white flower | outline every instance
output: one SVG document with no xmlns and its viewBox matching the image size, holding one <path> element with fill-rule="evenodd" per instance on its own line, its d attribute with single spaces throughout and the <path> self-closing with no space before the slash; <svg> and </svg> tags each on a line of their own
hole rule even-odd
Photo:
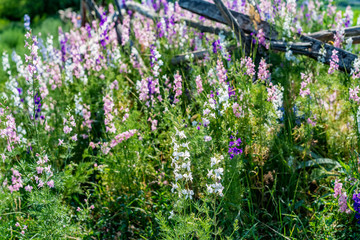
<svg viewBox="0 0 360 240">
<path fill-rule="evenodd" d="M 190 171 L 190 161 L 187 162 L 182 164 L 182 167 L 183 169 L 187 169 L 187 171 Z"/>
<path fill-rule="evenodd" d="M 184 159 L 185 160 L 190 158 L 190 153 L 187 151 L 185 151 L 183 155 Z"/>
<path fill-rule="evenodd" d="M 211 169 L 212 170 L 208 170 L 208 172 L 207 176 L 208 178 L 212 178 L 213 174 L 213 170 Z"/>
<path fill-rule="evenodd" d="M 182 174 L 181 174 L 175 174 L 175 180 L 176 182 L 184 177 L 183 176 Z"/>
<path fill-rule="evenodd" d="M 203 120 L 203 124 L 204 126 L 208 126 L 210 123 L 210 121 L 206 118 L 201 119 Z"/>
<path fill-rule="evenodd" d="M 214 192 L 212 186 L 207 184 L 206 183 L 207 188 L 207 192 L 211 194 Z"/>
<path fill-rule="evenodd" d="M 205 136 L 204 139 L 205 142 L 208 142 L 212 140 L 212 137 L 210 136 Z"/>
<path fill-rule="evenodd" d="M 181 146 L 188 149 L 189 151 L 189 145 L 188 147 L 189 143 L 190 142 L 185 142 L 187 143 L 183 143 Z"/>
<path fill-rule="evenodd" d="M 186 135 L 185 135 L 184 131 L 180 131 L 178 135 L 179 135 L 180 139 L 186 139 Z"/>
<path fill-rule="evenodd" d="M 352 48 L 353 40 L 351 37 L 346 40 L 346 45 L 345 50 L 348 51 L 352 51 Z"/>
<path fill-rule="evenodd" d="M 203 110 L 203 115 L 206 115 L 210 113 L 211 112 L 210 109 L 206 108 L 207 109 Z"/>
<path fill-rule="evenodd" d="M 176 159 L 176 157 L 180 156 L 181 153 L 175 151 L 174 153 L 173 151 L 173 155 Z"/>
<path fill-rule="evenodd" d="M 170 216 L 167 218 L 169 219 L 173 218 L 174 214 L 174 212 L 172 211 L 170 211 Z"/>
<path fill-rule="evenodd" d="M 172 183 L 172 187 L 171 191 L 173 194 L 174 191 L 174 189 L 175 191 L 178 187 L 177 183 Z"/>
<path fill-rule="evenodd" d="M 221 159 L 222 161 L 223 157 L 221 154 L 221 158 L 220 156 L 218 160 L 216 157 L 212 157 L 211 160 L 211 167 L 215 166 L 214 165 L 219 163 Z"/>
<path fill-rule="evenodd" d="M 221 174 L 222 176 L 224 171 L 223 168 L 217 168 L 219 169 L 215 169 L 214 172 L 217 179 L 221 179 Z"/>
<path fill-rule="evenodd" d="M 224 188 L 221 183 L 215 183 L 214 185 L 213 183 L 214 192 L 219 194 L 219 196 L 223 196 L 223 193 L 222 192 Z"/>
<path fill-rule="evenodd" d="M 218 92 L 219 92 L 219 103 L 225 102 L 229 100 L 229 95 L 227 91 L 225 89 L 221 88 Z"/>
<path fill-rule="evenodd" d="M 175 142 L 173 147 L 174 151 L 177 151 L 179 149 L 179 145 L 176 143 Z"/>
<path fill-rule="evenodd" d="M 183 175 L 183 177 L 187 180 L 185 181 L 190 181 L 188 180 L 192 181 L 193 180 L 192 173 L 190 172 L 188 173 Z"/>
</svg>

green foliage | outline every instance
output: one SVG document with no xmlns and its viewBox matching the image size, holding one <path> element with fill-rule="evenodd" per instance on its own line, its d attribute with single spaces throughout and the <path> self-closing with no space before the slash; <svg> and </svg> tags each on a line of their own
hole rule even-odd
<svg viewBox="0 0 360 240">
<path fill-rule="evenodd" d="M 38 1 L 24 0 L 15 1 L 9 0 L 0 0 L 0 18 L 5 18 L 15 21 L 23 20 L 22 19 L 25 14 L 29 14 L 32 18 L 38 15 L 52 15 L 56 14 L 59 9 L 64 9 L 70 7 L 72 7 L 74 10 L 79 9 L 80 4 L 80 0 L 63 0 L 59 1 L 55 0 L 36 0 Z"/>
</svg>

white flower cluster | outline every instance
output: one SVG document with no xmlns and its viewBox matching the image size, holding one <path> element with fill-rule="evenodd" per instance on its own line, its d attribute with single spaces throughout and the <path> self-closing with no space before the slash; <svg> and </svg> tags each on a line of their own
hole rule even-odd
<svg viewBox="0 0 360 240">
<path fill-rule="evenodd" d="M 161 66 L 163 65 L 163 61 L 161 59 L 161 55 L 157 50 L 155 47 L 153 50 L 153 52 L 155 59 L 152 59 L 154 65 L 152 69 L 152 71 L 155 77 L 158 77 L 160 73 L 160 71 L 159 71 Z"/>
<path fill-rule="evenodd" d="M 74 99 L 75 103 L 75 113 L 78 115 L 82 116 L 83 107 L 82 102 L 83 101 L 81 95 L 80 91 L 77 95 L 76 94 Z"/>
<path fill-rule="evenodd" d="M 20 56 L 15 53 L 17 52 L 13 51 L 12 54 L 12 58 L 13 62 L 15 62 L 19 78 L 20 77 L 24 77 L 25 79 L 28 75 L 27 71 L 25 71 L 25 65 L 24 67 L 23 62 Z"/>
<path fill-rule="evenodd" d="M 352 50 L 353 39 L 351 37 L 347 39 L 346 42 L 345 50 L 351 52 Z"/>
<path fill-rule="evenodd" d="M 287 0 L 286 3 L 286 8 L 283 8 L 281 14 L 282 17 L 284 18 L 283 29 L 284 34 L 288 37 L 291 37 L 291 32 L 293 28 L 292 25 L 294 17 L 296 13 L 296 1 L 294 0 Z"/>
<path fill-rule="evenodd" d="M 191 164 L 189 148 L 189 142 L 186 142 L 186 136 L 184 131 L 179 131 L 175 126 L 176 134 L 172 137 L 173 151 L 174 149 L 172 160 L 172 166 L 174 167 L 175 183 L 172 183 L 172 192 L 177 191 L 180 198 L 184 195 L 185 199 L 189 198 L 191 199 L 194 194 L 193 190 L 189 189 L 189 184 L 193 179 L 191 169 Z M 176 141 L 178 137 L 180 141 Z"/>
<path fill-rule="evenodd" d="M 227 50 L 227 46 L 229 45 L 228 41 L 224 40 L 226 39 L 226 36 L 223 31 L 220 31 L 219 36 L 220 44 L 221 48 L 220 51 L 223 58 L 228 59 L 230 54 L 229 53 Z"/>
<path fill-rule="evenodd" d="M 324 44 L 321 49 L 319 51 L 318 61 L 322 63 L 326 62 L 325 61 L 326 54 L 326 50 L 324 46 Z"/>
<path fill-rule="evenodd" d="M 278 119 L 282 119 L 283 115 L 283 111 L 281 109 L 283 105 L 283 92 L 284 88 L 279 84 L 277 85 L 275 85 L 273 89 L 274 89 L 272 101 L 273 107 L 275 111 L 275 113 Z"/>
<path fill-rule="evenodd" d="M 73 76 L 74 64 L 73 64 L 71 59 L 67 59 L 65 63 L 65 82 L 68 83 L 73 83 Z"/>
<path fill-rule="evenodd" d="M 351 75 L 355 73 L 359 72 L 360 68 L 360 59 L 358 58 L 356 58 L 353 63 L 353 68 L 352 68 L 350 73 Z"/>
<path fill-rule="evenodd" d="M 211 158 L 211 161 L 210 170 L 209 170 L 207 175 L 210 180 L 212 180 L 213 183 L 209 184 L 207 184 L 207 191 L 209 194 L 213 194 L 218 195 L 222 197 L 223 195 L 223 191 L 224 187 L 222 186 L 221 181 L 224 170 L 223 168 L 219 166 L 224 159 L 225 158 L 221 155 L 219 156 L 215 156 Z"/>
<path fill-rule="evenodd" d="M 290 46 L 287 46 L 286 50 L 287 48 L 287 50 L 285 54 L 285 58 L 289 61 L 294 61 L 295 63 L 299 63 L 299 60 L 294 56 L 292 51 L 290 50 Z"/>
<path fill-rule="evenodd" d="M 11 74 L 9 60 L 8 54 L 5 52 L 3 52 L 2 59 L 2 63 L 4 72 L 7 72 L 10 76 Z"/>
<path fill-rule="evenodd" d="M 356 118 L 358 129 L 359 134 L 360 132 L 360 107 L 359 105 L 356 116 L 357 120 Z"/>
<path fill-rule="evenodd" d="M 180 40 L 179 47 L 180 49 L 184 49 L 185 45 L 188 40 L 188 37 L 186 33 L 187 31 L 187 27 L 186 22 L 182 22 L 184 23 L 180 23 L 180 28 L 178 32 L 181 38 Z"/>
<path fill-rule="evenodd" d="M 9 79 L 10 80 L 5 83 L 6 88 L 13 94 L 10 94 L 10 98 L 11 98 L 14 105 L 19 107 L 22 108 L 23 108 L 22 104 L 21 103 L 21 99 L 19 95 L 18 86 L 16 79 L 11 73 L 10 67 L 8 54 L 5 52 L 3 52 L 2 61 L 3 66 L 3 70 L 8 74 Z M 3 91 L 3 96 L 7 99 L 9 99 L 9 97 Z"/>
</svg>

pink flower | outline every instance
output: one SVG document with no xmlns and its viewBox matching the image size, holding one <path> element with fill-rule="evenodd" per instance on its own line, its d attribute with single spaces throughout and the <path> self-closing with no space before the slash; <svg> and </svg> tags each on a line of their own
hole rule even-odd
<svg viewBox="0 0 360 240">
<path fill-rule="evenodd" d="M 340 180 L 336 179 L 335 181 L 334 190 L 335 194 L 334 192 L 334 198 L 336 198 L 341 195 L 342 191 L 342 185 L 344 184 L 340 183 Z"/>
<path fill-rule="evenodd" d="M 203 91 L 202 80 L 200 76 L 201 75 L 198 75 L 195 80 L 196 81 L 197 91 L 199 95 L 202 91 Z"/>
<path fill-rule="evenodd" d="M 235 102 L 232 107 L 233 108 L 233 112 L 238 119 L 240 117 L 243 116 L 244 112 L 243 114 L 242 108 L 239 104 Z"/>
<path fill-rule="evenodd" d="M 334 36 L 334 46 L 338 48 L 341 48 L 341 44 L 344 40 L 344 37 L 345 33 L 343 25 L 340 22 L 340 25 L 339 23 L 337 27 L 336 34 Z"/>
<path fill-rule="evenodd" d="M 44 182 L 41 180 L 39 180 L 38 188 L 39 187 L 40 188 L 44 186 Z"/>
<path fill-rule="evenodd" d="M 226 73 L 228 71 L 224 68 L 223 63 L 221 59 L 218 59 L 217 62 L 216 70 L 216 74 L 218 78 L 220 84 L 225 83 L 226 79 L 227 81 L 227 77 Z"/>
<path fill-rule="evenodd" d="M 17 221 L 15 225 L 17 227 L 19 227 L 20 225 Z"/>
<path fill-rule="evenodd" d="M 175 90 L 174 103 L 180 102 L 178 101 L 180 100 L 176 98 L 180 96 L 181 96 L 182 92 L 182 79 L 181 74 L 180 76 L 178 71 L 174 76 L 174 92 Z"/>
<path fill-rule="evenodd" d="M 33 188 L 33 187 L 29 185 L 28 184 L 25 188 L 26 191 L 31 192 L 31 191 Z"/>
<path fill-rule="evenodd" d="M 54 182 L 55 181 L 51 180 L 47 182 L 47 184 L 50 188 L 54 188 Z"/>
<path fill-rule="evenodd" d="M 265 36 L 263 29 L 260 29 L 257 34 L 256 37 L 258 38 L 259 44 L 263 46 L 267 49 L 269 48 L 269 45 L 267 45 L 265 39 L 266 41 Z"/>
<path fill-rule="evenodd" d="M 302 82 L 301 83 L 300 96 L 303 97 L 310 95 L 310 89 L 305 87 L 309 86 L 307 85 L 311 83 L 312 77 L 313 76 L 312 73 L 307 74 L 303 73 L 301 73 L 301 79 L 304 81 Z"/>
<path fill-rule="evenodd" d="M 154 119 L 153 121 L 149 116 L 148 122 L 149 121 L 152 123 L 151 128 L 152 131 L 155 131 L 157 129 L 157 125 L 158 121 Z"/>
<path fill-rule="evenodd" d="M 63 145 L 64 141 L 65 140 L 59 139 L 57 140 L 59 141 L 58 146 L 59 146 Z"/>
<path fill-rule="evenodd" d="M 94 209 L 95 208 L 93 204 L 92 206 L 91 204 L 90 209 Z"/>
<path fill-rule="evenodd" d="M 340 196 L 338 200 L 338 203 L 340 212 L 350 213 L 350 210 L 348 209 L 347 202 L 347 193 L 345 192 L 343 192 Z"/>
<path fill-rule="evenodd" d="M 80 212 L 81 210 L 81 208 L 79 207 L 77 207 L 76 211 Z"/>
<path fill-rule="evenodd" d="M 43 172 L 44 168 L 42 167 L 36 167 L 37 173 L 40 174 Z"/>
<path fill-rule="evenodd" d="M 270 78 L 270 74 L 268 68 L 267 70 L 268 66 L 266 63 L 264 58 L 262 58 L 259 64 L 258 75 L 258 80 L 261 81 L 265 81 L 269 79 Z"/>
<path fill-rule="evenodd" d="M 255 65 L 250 57 L 245 57 L 241 59 L 241 67 L 245 67 L 246 71 L 245 74 L 251 77 L 252 79 L 255 74 Z"/>
<path fill-rule="evenodd" d="M 77 134 L 76 134 L 70 138 L 74 141 L 77 141 L 78 139 L 77 138 Z"/>
<path fill-rule="evenodd" d="M 335 72 L 335 70 L 338 70 L 339 66 L 338 64 L 339 62 L 338 54 L 337 56 L 338 51 L 334 49 L 332 52 L 332 56 L 330 62 L 330 66 L 328 72 L 328 74 L 331 74 Z"/>
<path fill-rule="evenodd" d="M 95 149 L 96 146 L 94 142 L 90 142 L 89 145 L 92 149 Z"/>
<path fill-rule="evenodd" d="M 111 114 L 114 113 L 116 114 L 116 112 L 112 110 L 115 105 L 112 98 L 108 95 L 104 96 L 106 97 L 103 97 L 104 106 L 105 118 L 104 122 L 106 127 L 106 132 L 116 133 L 116 128 L 113 122 L 114 116 Z"/>
<path fill-rule="evenodd" d="M 307 122 L 313 126 L 316 126 L 316 122 L 311 120 L 309 117 L 307 120 Z"/>
<path fill-rule="evenodd" d="M 73 129 L 68 126 L 65 126 L 63 129 L 64 133 L 67 134 L 71 132 L 72 130 Z"/>
<path fill-rule="evenodd" d="M 112 90 L 114 89 L 118 90 L 119 89 L 119 85 L 117 80 L 116 80 L 112 82 L 110 86 L 111 91 Z"/>
<path fill-rule="evenodd" d="M 359 86 L 356 86 L 354 89 L 350 88 L 349 89 L 349 100 L 351 100 L 351 99 L 355 101 L 355 102 L 359 102 L 360 100 L 359 96 L 358 98 L 358 93 L 360 89 L 359 90 Z"/>
<path fill-rule="evenodd" d="M 104 155 L 106 155 L 110 152 L 111 148 L 109 146 L 108 148 L 108 143 L 106 142 L 101 145 L 101 150 Z"/>
</svg>

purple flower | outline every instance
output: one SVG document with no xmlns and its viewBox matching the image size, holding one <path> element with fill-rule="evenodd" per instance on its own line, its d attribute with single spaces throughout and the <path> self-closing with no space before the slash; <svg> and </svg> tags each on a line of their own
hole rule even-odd
<svg viewBox="0 0 360 240">
<path fill-rule="evenodd" d="M 358 221 L 358 224 L 360 224 L 360 193 L 358 194 L 354 193 L 353 195 L 354 205 L 353 204 L 354 208 L 355 212 L 356 212 L 355 216 Z"/>
<path fill-rule="evenodd" d="M 217 40 L 212 43 L 213 49 L 213 53 L 215 53 L 216 55 L 217 51 L 217 50 L 221 50 L 222 49 L 220 44 L 220 40 Z"/>
<path fill-rule="evenodd" d="M 237 140 L 233 141 L 230 141 L 229 143 L 229 147 L 228 151 L 230 159 L 233 159 L 235 155 L 239 155 L 243 152 L 241 148 L 238 148 L 240 145 L 242 141 L 241 142 L 241 138 L 239 138 L 237 139 L 235 137 L 231 135 L 230 138 L 231 139 L 235 139 Z"/>
<path fill-rule="evenodd" d="M 28 32 L 30 29 L 30 18 L 28 14 L 25 14 L 24 17 L 24 27 Z"/>
</svg>

